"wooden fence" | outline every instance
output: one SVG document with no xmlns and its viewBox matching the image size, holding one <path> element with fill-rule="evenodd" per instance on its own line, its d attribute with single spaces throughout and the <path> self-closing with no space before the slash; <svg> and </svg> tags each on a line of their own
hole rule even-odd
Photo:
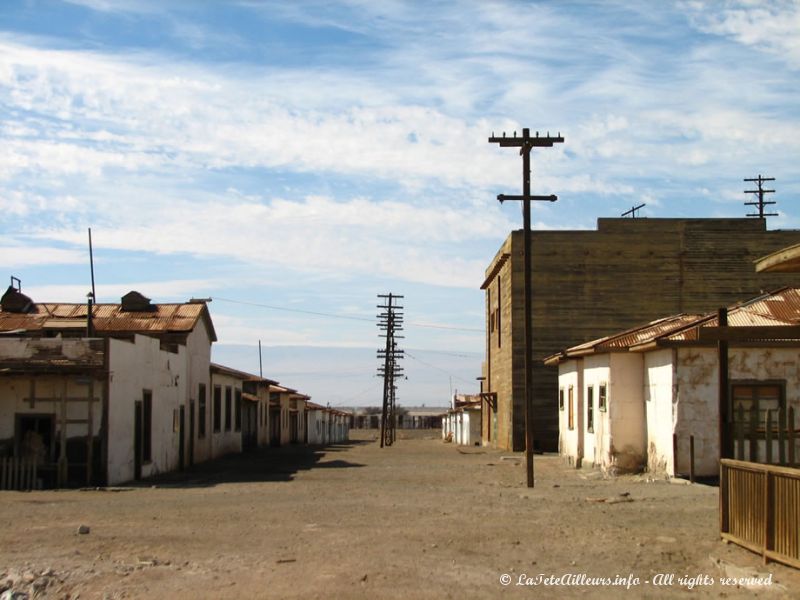
<svg viewBox="0 0 800 600">
<path fill-rule="evenodd" d="M 723 458 L 720 462 L 720 527 L 721 537 L 762 555 L 765 563 L 770 560 L 800 568 L 800 469 L 748 462 Z"/>
<path fill-rule="evenodd" d="M 735 412 L 735 420 L 733 426 L 733 437 L 734 455 L 737 460 L 789 466 L 798 466 L 798 458 L 796 450 L 799 432 L 795 422 L 795 408 L 763 411 L 763 419 L 759 419 L 759 412 L 753 407 L 751 411 L 745 411 L 740 403 Z"/>
<path fill-rule="evenodd" d="M 37 463 L 35 459 L 6 457 L 0 459 L 0 490 L 4 490 L 27 491 L 40 488 L 40 484 L 37 475 Z"/>
</svg>

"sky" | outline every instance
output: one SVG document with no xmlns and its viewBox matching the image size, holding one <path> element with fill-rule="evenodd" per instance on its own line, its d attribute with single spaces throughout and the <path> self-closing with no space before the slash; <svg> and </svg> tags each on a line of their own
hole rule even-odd
<svg viewBox="0 0 800 600">
<path fill-rule="evenodd" d="M 406 2 L 399 0 L 296 1 L 222 0 L 3 0 L 0 10 L 0 273 L 18 278 L 33 301 L 84 302 L 91 287 L 87 231 L 91 226 L 98 302 L 115 302 L 132 288 L 160 303 L 207 297 L 219 339 L 212 358 L 226 365 L 258 373 L 258 341 L 262 343 L 264 375 L 335 406 L 379 404 L 377 293 L 403 294 L 407 380 L 398 385 L 399 404 L 445 405 L 453 391 L 476 392 L 484 347 L 483 272 L 511 230 L 522 227 L 519 203 L 498 204 L 497 194 L 520 194 L 522 164 L 517 153 L 488 143 L 489 135 L 530 130 L 563 135 L 566 143 L 533 152 L 533 194 L 558 194 L 559 201 L 535 205 L 532 224 L 538 229 L 587 229 L 644 202 L 640 217 L 745 217 L 745 177 L 775 176 L 769 229 L 800 228 L 800 103 L 800 1 L 506 1 Z"/>
</svg>

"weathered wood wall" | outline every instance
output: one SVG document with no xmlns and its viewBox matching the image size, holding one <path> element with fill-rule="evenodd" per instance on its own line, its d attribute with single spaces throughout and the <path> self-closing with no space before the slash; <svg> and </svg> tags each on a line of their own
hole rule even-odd
<svg viewBox="0 0 800 600">
<path fill-rule="evenodd" d="M 662 317 L 683 312 L 709 312 L 755 296 L 762 291 L 800 283 L 795 274 L 755 273 L 754 260 L 800 240 L 800 231 L 767 231 L 764 220 L 751 219 L 599 219 L 597 231 L 534 231 L 533 236 L 534 383 L 535 439 L 538 449 L 557 450 L 558 434 L 557 395 L 557 369 L 542 366 L 541 359 L 562 349 Z M 487 313 L 487 349 L 488 391 L 498 392 L 497 436 L 491 442 L 501 448 L 524 450 L 524 340 L 522 232 L 517 230 L 510 235 L 486 271 Z M 501 346 L 497 345 L 497 330 L 490 334 L 489 319 L 492 309 L 497 307 L 497 276 L 501 277 Z M 494 266 L 506 252 L 511 256 L 496 274 Z M 491 423 L 489 411 L 484 411 L 484 439 Z"/>
</svg>

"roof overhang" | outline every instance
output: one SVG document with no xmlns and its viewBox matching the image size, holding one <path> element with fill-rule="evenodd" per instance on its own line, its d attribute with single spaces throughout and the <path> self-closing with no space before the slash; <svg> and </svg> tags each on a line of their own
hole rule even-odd
<svg viewBox="0 0 800 600">
<path fill-rule="evenodd" d="M 480 289 L 486 289 L 491 283 L 503 267 L 510 257 L 510 253 L 504 251 L 498 258 L 494 264 L 491 268 L 485 280 L 482 284 Z"/>
<path fill-rule="evenodd" d="M 757 272 L 773 273 L 800 273 L 800 244 L 796 244 L 782 249 L 760 258 L 755 261 L 755 267 Z"/>
</svg>

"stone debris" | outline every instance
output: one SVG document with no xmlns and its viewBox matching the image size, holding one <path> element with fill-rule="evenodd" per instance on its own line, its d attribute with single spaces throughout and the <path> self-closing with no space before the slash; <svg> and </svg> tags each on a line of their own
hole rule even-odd
<svg viewBox="0 0 800 600">
<path fill-rule="evenodd" d="M 77 529 L 77 533 L 81 535 L 85 535 L 90 533 L 90 527 L 86 525 L 82 524 Z"/>
<path fill-rule="evenodd" d="M 54 596 L 61 596 L 56 589 L 64 583 L 64 578 L 59 576 L 50 568 L 40 569 L 26 568 L 22 569 L 9 569 L 4 572 L 0 570 L 0 600 L 24 600 Z"/>
<path fill-rule="evenodd" d="M 617 496 L 609 497 L 587 497 L 585 501 L 592 503 L 599 503 L 612 504 L 632 502 L 635 501 L 630 496 L 630 492 L 624 492 Z"/>
</svg>

